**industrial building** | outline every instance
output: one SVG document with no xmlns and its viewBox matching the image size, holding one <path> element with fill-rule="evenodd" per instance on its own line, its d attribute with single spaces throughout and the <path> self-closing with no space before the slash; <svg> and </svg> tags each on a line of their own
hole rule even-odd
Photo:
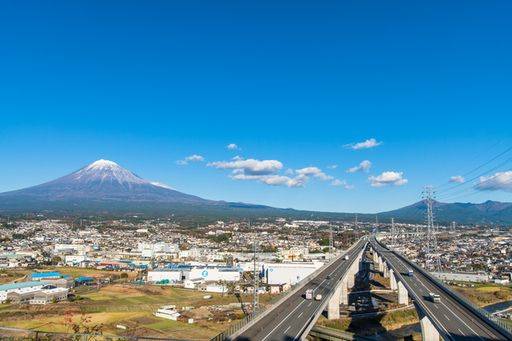
<svg viewBox="0 0 512 341">
<path fill-rule="evenodd" d="M 463 272 L 431 272 L 431 274 L 440 279 L 444 281 L 450 281 L 473 282 L 490 282 L 491 276 L 487 274 L 483 273 Z"/>
<path fill-rule="evenodd" d="M 263 273 L 267 284 L 272 285 L 288 284 L 293 285 L 299 282 L 322 266 L 324 262 L 286 262 L 284 263 L 265 263 L 263 266 Z"/>
</svg>

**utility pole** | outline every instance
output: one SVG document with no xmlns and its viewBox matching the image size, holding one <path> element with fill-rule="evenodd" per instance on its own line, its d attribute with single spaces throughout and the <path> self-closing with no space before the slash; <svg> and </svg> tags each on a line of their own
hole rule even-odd
<svg viewBox="0 0 512 341">
<path fill-rule="evenodd" d="M 329 259 L 332 259 L 332 254 L 334 250 L 333 239 L 333 234 L 332 225 L 329 225 Z"/>
<path fill-rule="evenodd" d="M 397 236 L 395 228 L 394 219 L 395 218 L 391 218 L 391 237 L 393 244 L 396 244 L 396 238 Z"/>
<path fill-rule="evenodd" d="M 259 287 L 259 276 L 257 266 L 257 257 L 256 259 L 257 251 L 257 242 L 256 244 L 257 235 L 258 234 L 254 233 L 253 242 L 253 294 L 253 314 L 255 314 L 257 309 L 258 309 L 259 303 L 258 291 Z M 249 230 L 251 226 L 250 222 L 249 221 Z"/>
</svg>

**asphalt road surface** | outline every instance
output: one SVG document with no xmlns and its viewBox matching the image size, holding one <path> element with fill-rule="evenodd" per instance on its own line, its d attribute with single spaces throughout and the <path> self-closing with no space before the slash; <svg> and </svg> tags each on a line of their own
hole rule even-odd
<svg viewBox="0 0 512 341">
<path fill-rule="evenodd" d="M 431 320 L 436 320 L 443 330 L 439 331 L 441 335 L 445 334 L 449 335 L 452 340 L 462 340 L 466 341 L 479 340 L 509 340 L 506 336 L 497 331 L 455 299 L 439 288 L 426 276 L 415 270 L 412 277 L 407 275 L 408 269 L 414 269 L 403 260 L 390 250 L 384 248 L 372 240 L 372 244 L 373 248 L 378 250 L 380 255 L 390 263 L 395 269 L 399 271 L 403 280 L 407 283 L 409 287 L 417 298 L 417 303 L 422 306 Z M 440 295 L 441 301 L 437 303 L 432 302 L 427 298 L 431 292 Z"/>
<path fill-rule="evenodd" d="M 236 338 L 237 341 L 248 340 L 254 341 L 289 340 L 296 340 L 300 339 L 307 326 L 311 323 L 322 304 L 327 301 L 327 296 L 333 291 L 340 280 L 346 272 L 351 262 L 361 251 L 367 243 L 365 240 L 361 240 L 353 249 L 348 252 L 349 260 L 346 260 L 342 257 L 330 264 L 299 291 L 293 294 L 267 315 L 257 322 L 241 335 Z M 313 300 L 306 300 L 303 296 L 307 289 L 313 289 L 314 295 L 321 294 L 323 299 L 319 301 Z M 331 279 L 326 279 L 329 274 Z"/>
</svg>

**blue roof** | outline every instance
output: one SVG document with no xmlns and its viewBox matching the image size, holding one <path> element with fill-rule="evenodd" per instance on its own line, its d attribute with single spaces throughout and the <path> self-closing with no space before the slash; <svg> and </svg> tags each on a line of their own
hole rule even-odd
<svg viewBox="0 0 512 341">
<path fill-rule="evenodd" d="M 0 285 L 0 291 L 4 291 L 9 290 L 19 289 L 28 287 L 39 286 L 43 285 L 45 283 L 38 281 L 26 281 L 28 282 L 23 282 L 15 283 Z"/>
<path fill-rule="evenodd" d="M 75 279 L 76 282 L 84 282 L 93 281 L 94 279 L 93 277 L 85 276 L 81 276 Z"/>
<path fill-rule="evenodd" d="M 31 278 L 33 279 L 38 278 L 46 278 L 63 277 L 61 273 L 56 271 L 50 271 L 46 272 L 35 272 L 31 274 Z"/>
</svg>

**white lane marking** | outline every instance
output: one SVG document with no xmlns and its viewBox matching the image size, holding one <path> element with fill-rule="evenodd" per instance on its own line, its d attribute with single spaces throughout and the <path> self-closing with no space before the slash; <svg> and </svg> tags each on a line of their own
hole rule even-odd
<svg viewBox="0 0 512 341">
<path fill-rule="evenodd" d="M 463 335 L 461 336 L 466 336 L 459 327 L 457 330 Z"/>
<path fill-rule="evenodd" d="M 445 314 L 443 314 L 446 319 L 450 321 L 450 318 Z"/>
<path fill-rule="evenodd" d="M 291 327 L 291 325 L 284 331 L 285 335 Z"/>
<path fill-rule="evenodd" d="M 269 332 L 262 340 L 263 341 L 265 341 L 280 325 L 291 315 L 306 301 L 302 301 L 302 302 L 285 317 L 284 317 L 282 321 Z"/>
<path fill-rule="evenodd" d="M 303 314 L 303 312 L 301 312 L 298 316 L 297 318 L 300 318 Z M 308 306 L 309 306 L 309 305 L 308 304 Z"/>
<path fill-rule="evenodd" d="M 314 292 L 327 280 L 324 279 L 314 290 L 313 288 L 313 292 Z"/>
<path fill-rule="evenodd" d="M 423 306 L 424 309 L 428 312 L 429 312 L 432 317 L 441 327 L 447 335 L 451 335 L 450 334 L 444 325 L 440 323 L 440 322 L 430 310 L 421 300 L 418 303 Z M 400 262 L 400 260 L 396 255 L 392 255 L 394 258 Z"/>
<path fill-rule="evenodd" d="M 440 303 L 447 309 L 458 319 L 470 330 L 480 339 L 483 340 L 483 338 L 478 335 L 480 334 L 477 333 L 463 320 L 442 302 Z"/>
<path fill-rule="evenodd" d="M 449 311 L 460 321 L 478 338 L 483 340 L 479 335 L 479 334 L 474 331 L 469 325 L 456 314 L 443 302 L 440 302 L 441 306 L 442 305 Z M 417 281 L 428 291 L 430 290 L 423 282 L 419 277 L 416 277 Z M 435 304 L 434 306 L 437 308 L 437 307 Z"/>
<path fill-rule="evenodd" d="M 308 305 L 307 307 L 310 307 L 311 306 L 313 302 L 311 301 Z"/>
</svg>

